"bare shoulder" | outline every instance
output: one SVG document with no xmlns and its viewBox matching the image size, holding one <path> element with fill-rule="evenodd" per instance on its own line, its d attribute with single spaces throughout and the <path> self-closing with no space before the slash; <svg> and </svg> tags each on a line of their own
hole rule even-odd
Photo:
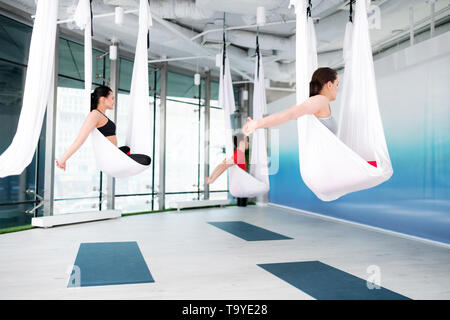
<svg viewBox="0 0 450 320">
<path fill-rule="evenodd" d="M 100 113 L 94 110 L 93 110 L 87 115 L 86 120 L 86 121 L 96 123 L 98 123 L 101 119 L 102 118 Z"/>
<path fill-rule="evenodd" d="M 314 114 L 328 107 L 329 101 L 325 96 L 320 95 L 316 95 L 309 98 L 305 101 L 304 105 L 306 114 Z"/>
<path fill-rule="evenodd" d="M 90 118 L 98 120 L 103 118 L 103 115 L 99 112 L 95 110 L 90 110 L 92 111 L 88 114 L 88 118 L 89 116 Z"/>
<path fill-rule="evenodd" d="M 94 109 L 95 110 L 91 110 L 89 114 L 88 115 L 88 116 L 93 117 L 97 117 L 101 114 L 99 112 Z"/>
<path fill-rule="evenodd" d="M 328 106 L 329 102 L 328 98 L 322 95 L 316 95 L 312 97 L 310 97 L 310 101 L 318 104 Z"/>
</svg>

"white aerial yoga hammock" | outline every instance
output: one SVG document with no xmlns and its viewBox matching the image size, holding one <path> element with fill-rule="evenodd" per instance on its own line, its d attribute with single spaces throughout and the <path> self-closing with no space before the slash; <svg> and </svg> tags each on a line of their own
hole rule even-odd
<svg viewBox="0 0 450 320">
<path fill-rule="evenodd" d="M 229 191 L 234 197 L 243 198 L 255 197 L 267 193 L 269 189 L 268 164 L 265 137 L 265 133 L 263 129 L 259 129 L 254 133 L 251 145 L 252 147 L 250 159 L 250 174 L 240 168 L 235 164 L 228 169 Z M 219 105 L 224 107 L 226 143 L 226 159 L 233 158 L 234 151 L 232 140 L 232 132 L 230 116 L 235 112 L 235 103 L 230 70 L 228 58 L 224 49 L 225 58 L 220 70 Z M 254 90 L 253 111 L 254 109 L 253 117 L 257 119 L 261 118 L 266 111 L 266 102 L 264 82 L 264 74 L 260 57 L 259 52 L 256 60 Z M 258 75 L 258 62 L 259 64 L 259 78 Z"/>
<path fill-rule="evenodd" d="M 130 104 L 128 128 L 126 140 L 126 144 L 130 149 L 132 154 L 142 154 L 147 155 L 151 154 L 151 143 L 149 98 L 147 37 L 149 28 L 152 24 L 150 8 L 147 0 L 140 0 L 139 19 L 139 28 L 134 62 L 130 96 Z M 120 178 L 129 177 L 140 173 L 149 168 L 149 165 L 143 165 L 137 162 L 128 156 L 112 143 L 98 130 L 94 129 L 90 135 L 92 141 L 93 149 L 98 169 L 113 177 Z M 75 19 L 78 26 L 85 29 L 85 63 L 85 85 L 86 105 L 90 105 L 90 101 L 92 82 L 92 37 L 90 24 L 91 12 L 89 0 L 80 0 L 77 10 L 75 14 Z"/>
<path fill-rule="evenodd" d="M 364 0 L 357 1 L 354 26 L 346 29 L 353 34 L 346 36 L 346 43 L 352 47 L 344 47 L 346 63 L 340 115 L 338 126 L 338 138 L 313 115 L 306 115 L 298 118 L 299 154 L 300 171 L 303 181 L 316 195 L 320 199 L 324 201 L 331 201 L 349 193 L 373 187 L 389 179 L 393 173 L 380 116 L 376 90 L 373 60 L 368 28 L 366 5 Z M 291 0 L 290 5 L 295 5 L 297 20 L 296 47 L 296 67 L 297 105 L 309 98 L 309 85 L 313 72 L 317 69 L 317 65 L 310 62 L 316 60 L 311 55 L 317 56 L 315 39 L 311 39 L 313 25 L 306 13 L 306 0 Z M 366 161 L 376 161 L 377 167 L 373 166 Z"/>
<path fill-rule="evenodd" d="M 54 69 L 56 34 L 56 27 L 58 8 L 58 0 L 39 0 L 37 4 L 37 10 L 32 33 L 26 77 L 22 107 L 16 133 L 11 144 L 0 157 L 0 178 L 8 176 L 21 174 L 23 171 L 32 161 L 39 138 L 41 132 L 43 120 L 52 86 L 52 77 Z"/>
<path fill-rule="evenodd" d="M 268 192 L 270 187 L 269 178 L 268 157 L 267 152 L 266 133 L 264 129 L 257 129 L 251 137 L 250 168 L 250 174 L 259 182 L 264 183 L 260 190 L 256 189 L 254 190 L 263 193 Z M 263 118 L 263 116 L 267 114 L 267 108 L 265 86 L 265 81 L 263 63 L 261 53 L 259 49 L 259 44 L 257 44 L 255 68 L 255 72 L 253 92 L 253 119 L 256 120 Z"/>
</svg>

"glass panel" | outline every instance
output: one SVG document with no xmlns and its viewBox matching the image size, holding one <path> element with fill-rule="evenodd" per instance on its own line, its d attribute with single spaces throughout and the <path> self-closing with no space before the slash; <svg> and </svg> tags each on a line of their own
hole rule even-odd
<svg viewBox="0 0 450 320">
<path fill-rule="evenodd" d="M 159 127 L 160 107 L 159 109 L 160 99 L 156 99 L 156 104 L 154 101 L 155 97 L 154 93 L 155 81 L 155 77 L 157 77 L 156 87 L 158 88 L 159 81 L 157 69 L 149 67 L 149 85 L 151 126 L 148 139 L 152 140 L 152 153 L 148 155 L 152 158 L 151 168 L 136 176 L 125 179 L 116 179 L 116 208 L 128 212 L 136 210 L 143 211 L 158 210 L 157 197 L 148 196 L 131 197 L 127 195 L 140 194 L 150 194 L 157 191 L 159 169 L 159 139 L 154 139 L 154 136 L 159 136 Z M 128 125 L 129 93 L 131 88 L 131 84 L 133 69 L 133 61 L 121 58 L 119 61 L 119 83 L 118 110 L 117 129 L 118 143 L 121 145 L 125 144 L 127 125 Z M 136 200 L 139 204 L 137 209 L 135 205 Z M 153 147 L 153 141 L 155 141 L 155 145 Z M 150 202 L 148 202 L 148 197 L 150 197 Z"/>
<path fill-rule="evenodd" d="M 152 195 L 147 195 L 145 196 L 134 196 L 116 197 L 115 201 L 116 209 L 121 210 L 123 214 L 128 213 L 144 212 L 151 211 Z"/>
<path fill-rule="evenodd" d="M 159 135 L 160 129 L 160 105 L 161 101 L 158 97 L 156 100 L 156 107 L 154 111 L 155 116 L 154 117 L 156 120 L 154 128 L 155 145 L 154 156 L 152 159 L 154 174 L 154 193 L 157 194 L 159 190 L 159 183 L 160 179 L 159 178 L 160 168 L 159 163 L 160 165 L 160 133 Z M 153 210 L 159 210 L 158 196 L 155 194 L 153 202 Z M 158 76 L 160 73 L 158 71 Z"/>
<path fill-rule="evenodd" d="M 10 144 L 14 136 L 18 124 L 24 91 L 24 83 L 26 74 L 26 70 L 24 67 L 14 64 L 2 61 L 0 61 L 0 112 L 2 122 L 0 129 L 2 139 L 0 141 L 0 152 L 4 152 Z"/>
<path fill-rule="evenodd" d="M 107 79 L 105 82 L 108 86 L 111 86 L 110 81 L 110 68 L 111 62 L 109 58 L 109 54 L 108 56 L 106 56 L 102 59 L 101 59 L 104 63 L 104 78 Z M 98 79 L 101 80 L 103 79 Z"/>
<path fill-rule="evenodd" d="M 216 100 L 214 101 L 218 101 L 219 97 L 219 83 L 214 81 L 211 81 L 211 98 L 210 96 L 211 101 Z"/>
<path fill-rule="evenodd" d="M 212 200 L 227 200 L 228 198 L 228 192 L 210 192 L 210 196 L 209 199 Z"/>
<path fill-rule="evenodd" d="M 57 158 L 61 157 L 75 139 L 91 107 L 85 105 L 83 99 L 84 85 L 84 45 L 75 42 L 60 38 L 59 43 L 59 69 L 57 107 L 55 154 Z M 106 190 L 106 184 L 100 178 L 100 173 L 96 167 L 91 144 L 89 138 L 67 162 L 66 172 L 55 168 L 55 193 L 54 214 L 70 213 L 106 209 L 106 199 L 101 192 Z M 109 75 L 109 58 L 97 58 L 105 52 L 93 49 L 92 63 L 93 67 L 93 86 L 105 84 Z"/>
<path fill-rule="evenodd" d="M 224 160 L 226 156 L 225 147 L 225 132 L 224 113 L 223 109 L 211 108 L 210 111 L 210 175 L 216 167 L 218 165 Z M 210 191 L 219 190 L 228 190 L 228 177 L 225 171 L 214 183 L 210 185 Z M 218 100 L 211 100 L 211 106 L 218 107 Z"/>
<path fill-rule="evenodd" d="M 68 213 L 84 212 L 95 211 L 99 210 L 99 206 L 100 200 L 98 196 L 89 198 L 84 197 L 84 193 L 82 198 L 76 198 L 69 200 L 61 200 L 55 199 L 54 206 L 54 215 Z M 106 200 L 104 197 L 102 200 L 103 207 L 106 208 Z M 98 191 L 97 194 L 98 195 Z"/>
<path fill-rule="evenodd" d="M 174 202 L 181 201 L 191 201 L 198 200 L 198 193 L 194 192 L 190 193 L 172 194 L 166 194 L 165 199 L 165 204 L 166 208 L 173 208 L 174 206 L 170 205 Z"/>
<path fill-rule="evenodd" d="M 24 67 L 11 63 L 0 61 L 0 137 L 0 155 L 10 146 L 16 132 L 21 110 L 24 91 L 24 86 L 26 69 Z M 24 192 L 28 189 L 35 189 L 35 176 L 36 156 L 30 164 L 23 172 L 22 174 L 10 176 L 0 179 L 0 203 L 5 203 L 23 201 L 27 200 Z"/>
<path fill-rule="evenodd" d="M 119 58 L 119 90 L 126 92 L 130 92 L 131 88 L 131 80 L 133 76 L 133 61 L 123 58 Z M 150 95 L 153 96 L 153 91 L 155 84 L 155 75 L 159 77 L 159 74 L 156 69 L 149 66 L 148 71 L 149 75 L 148 78 L 149 89 L 151 90 Z M 157 78 L 156 88 L 159 92 L 159 78 Z M 106 67 L 108 71 L 108 64 Z"/>
<path fill-rule="evenodd" d="M 16 132 L 22 105 L 26 72 L 26 66 L 28 59 L 32 28 L 26 25 L 0 15 L 0 137 L 0 155 L 10 146 Z M 19 175 L 10 176 L 0 179 L 0 203 L 4 204 L 0 206 L 0 228 L 4 228 L 22 225 L 30 224 L 32 215 L 25 215 L 25 210 L 31 210 L 34 206 L 34 196 L 26 195 L 27 189 L 36 190 L 36 166 L 37 162 L 36 155 L 26 169 Z M 36 152 L 41 160 L 40 168 L 43 168 L 42 156 L 45 145 L 45 125 L 44 123 Z M 17 202 L 30 202 L 23 204 L 13 204 Z M 37 193 L 42 195 L 42 187 Z"/>
<path fill-rule="evenodd" d="M 194 83 L 194 75 L 186 75 L 172 72 L 168 71 L 168 97 L 172 97 L 176 99 L 183 98 L 193 98 L 198 97 L 198 87 Z M 198 104 L 198 101 L 193 102 Z"/>
<path fill-rule="evenodd" d="M 59 67 L 58 74 L 67 78 L 84 81 L 84 46 L 75 42 L 60 38 L 59 41 Z M 96 58 L 104 53 L 93 48 L 92 65 L 93 70 L 92 75 L 93 83 L 100 85 L 104 83 L 102 78 L 106 78 L 106 65 L 104 65 L 105 58 L 100 59 Z M 68 86 L 72 83 L 67 84 L 63 79 L 62 83 L 58 82 L 58 86 Z M 77 87 L 81 86 L 84 89 L 84 83 L 78 83 Z"/>
<path fill-rule="evenodd" d="M 36 183 L 38 187 L 37 192 L 40 196 L 44 197 L 44 192 L 45 168 L 45 163 L 46 141 L 46 116 L 44 116 L 42 128 L 37 148 L 36 153 L 38 157 L 38 160 L 36 160 L 37 166 L 37 172 Z M 36 216 L 43 216 L 43 207 L 41 207 L 35 211 Z M 30 168 L 35 168 L 33 162 Z M 31 200 L 35 200 L 33 196 Z"/>
<path fill-rule="evenodd" d="M 55 169 L 55 200 L 76 198 L 99 197 L 100 181 L 100 174 L 95 165 L 95 159 L 90 141 L 88 139 L 80 148 L 67 162 L 65 171 L 58 168 Z M 55 153 L 56 158 L 61 157 L 66 151 L 75 139 L 90 109 L 84 104 L 83 89 L 73 88 L 58 87 L 57 94 L 57 109 Z M 85 211 L 97 209 L 98 205 L 94 208 L 92 203 L 96 200 L 91 200 L 81 203 L 79 201 L 55 203 L 54 214 Z"/>
<path fill-rule="evenodd" d="M 199 147 L 198 106 L 180 102 L 167 100 L 167 122 L 166 161 L 166 192 L 192 191 L 197 190 L 198 181 Z M 198 103 L 198 99 L 178 98 L 180 100 L 190 103 Z"/>
<path fill-rule="evenodd" d="M 30 210 L 35 206 L 32 204 L 21 204 L 19 205 L 10 205 L 0 206 L 0 229 L 18 226 L 27 225 L 31 224 L 32 215 L 26 215 L 24 211 Z"/>
<path fill-rule="evenodd" d="M 131 86 L 132 77 L 133 69 L 133 61 L 123 58 L 119 58 L 119 90 L 126 92 L 130 92 Z M 149 83 L 150 95 L 153 96 L 153 90 L 155 85 L 154 80 L 155 74 L 158 78 L 159 74 L 156 69 L 149 66 Z M 156 85 L 157 91 L 159 91 L 159 77 Z M 108 69 L 108 64 L 107 67 Z"/>
<path fill-rule="evenodd" d="M 31 38 L 32 28 L 28 26 L 13 20 L 4 16 L 0 15 L 0 58 L 2 58 L 19 64 L 26 65 L 28 61 L 29 49 Z"/>
<path fill-rule="evenodd" d="M 152 167 L 137 175 L 126 179 L 116 179 L 116 195 L 144 194 L 151 193 L 153 188 L 152 182 L 153 176 Z M 129 94 L 119 92 L 118 99 L 117 132 L 118 145 L 124 145 L 125 143 L 128 124 Z M 150 103 L 149 108 L 151 108 L 150 116 L 151 116 L 150 122 L 151 124 L 149 130 L 149 136 L 144 138 L 151 140 L 152 150 L 153 148 L 153 142 L 154 108 L 153 97 L 150 97 Z M 122 210 L 128 210 L 134 206 L 132 200 L 121 200 L 121 204 L 125 205 L 128 203 L 132 206 L 129 208 L 125 206 Z M 151 210 L 151 200 L 150 205 L 144 208 L 141 205 L 139 210 Z M 148 154 L 152 158 L 152 162 L 154 161 L 153 154 Z M 157 117 L 159 116 L 159 112 L 157 112 Z M 156 149 L 154 153 L 158 152 Z M 130 196 L 125 198 L 131 198 Z"/>
<path fill-rule="evenodd" d="M 85 84 L 84 86 L 84 81 L 74 81 L 74 79 L 69 78 L 63 75 L 59 75 L 58 82 L 58 87 L 73 88 L 73 89 L 78 88 L 76 89 L 84 90 Z M 89 110 L 87 106 L 85 110 Z"/>
<path fill-rule="evenodd" d="M 193 201 L 198 200 L 198 193 L 192 193 L 170 194 L 166 195 L 166 208 L 167 208 L 175 207 L 170 205 L 174 202 L 181 201 Z M 210 192 L 210 195 L 209 200 L 227 200 L 228 198 L 228 192 Z"/>
<path fill-rule="evenodd" d="M 133 68 L 133 62 L 129 60 L 121 58 L 119 60 L 119 86 L 118 84 L 119 90 L 121 90 L 127 92 L 129 92 L 131 88 L 131 83 Z"/>
</svg>

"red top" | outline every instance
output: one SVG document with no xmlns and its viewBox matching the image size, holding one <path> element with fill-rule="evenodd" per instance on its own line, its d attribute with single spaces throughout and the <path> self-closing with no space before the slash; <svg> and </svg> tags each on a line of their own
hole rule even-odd
<svg viewBox="0 0 450 320">
<path fill-rule="evenodd" d="M 245 155 L 241 150 L 237 149 L 234 152 L 234 161 L 239 167 L 245 171 L 247 166 L 246 162 Z"/>
<path fill-rule="evenodd" d="M 368 163 L 377 168 L 377 162 L 375 161 L 367 161 Z"/>
</svg>

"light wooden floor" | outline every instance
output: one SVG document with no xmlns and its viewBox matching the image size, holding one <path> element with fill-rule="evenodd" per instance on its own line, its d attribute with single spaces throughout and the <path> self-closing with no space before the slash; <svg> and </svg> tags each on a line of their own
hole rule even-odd
<svg viewBox="0 0 450 320">
<path fill-rule="evenodd" d="M 224 299 L 313 299 L 308 295 L 257 266 L 264 263 L 307 261 L 317 260 L 363 279 L 368 279 L 367 267 L 374 265 L 381 271 L 381 286 L 413 299 L 450 299 L 450 249 L 375 231 L 348 224 L 323 219 L 274 207 L 249 206 L 245 208 L 234 207 L 165 212 L 44 229 L 35 229 L 15 233 L 0 235 L 0 299 Z M 67 288 L 69 274 L 73 267 L 80 243 L 93 242 L 116 242 L 121 241 L 136 241 L 156 282 L 143 284 L 72 288 Z M 207 223 L 209 221 L 227 221 L 240 220 L 293 238 L 293 240 L 247 242 Z"/>
</svg>

